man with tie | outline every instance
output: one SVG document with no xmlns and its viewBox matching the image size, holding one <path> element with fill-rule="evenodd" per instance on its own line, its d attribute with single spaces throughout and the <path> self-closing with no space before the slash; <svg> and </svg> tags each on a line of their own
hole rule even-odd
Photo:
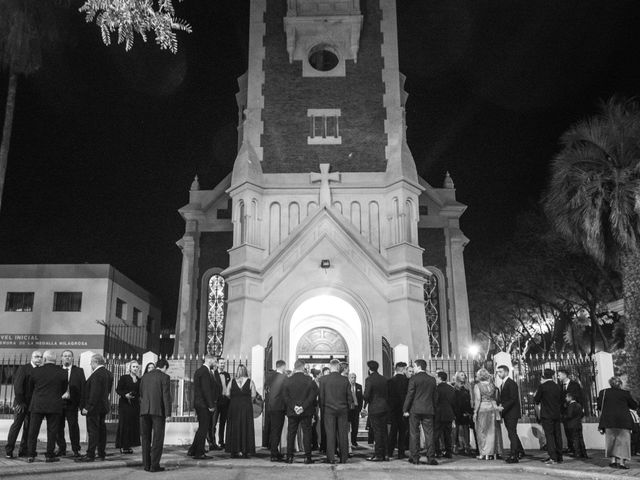
<svg viewBox="0 0 640 480">
<path fill-rule="evenodd" d="M 304 373 L 305 363 L 301 360 L 297 360 L 294 365 L 294 372 L 290 377 L 285 378 L 282 389 L 282 394 L 286 408 L 286 412 L 288 420 L 287 443 L 287 452 L 286 463 L 293 463 L 295 440 L 299 425 L 302 427 L 302 438 L 305 455 L 305 464 L 312 464 L 311 451 L 311 419 L 315 409 L 315 401 L 317 394 L 317 388 L 316 383 L 313 378 Z"/>
<path fill-rule="evenodd" d="M 32 396 L 29 410 L 31 414 L 28 437 L 29 447 L 28 462 L 31 463 L 35 460 L 37 439 L 42 422 L 46 417 L 47 425 L 47 444 L 45 458 L 46 463 L 59 461 L 54 452 L 56 437 L 58 433 L 58 427 L 63 407 L 63 395 L 67 388 L 67 378 L 63 371 L 56 364 L 56 354 L 51 351 L 44 351 L 43 356 L 44 365 L 32 371 L 30 381 Z"/>
<path fill-rule="evenodd" d="M 565 419 L 566 416 L 568 403 L 566 401 L 566 394 L 570 393 L 576 402 L 583 406 L 583 394 L 581 386 L 577 381 L 571 380 L 569 371 L 565 368 L 561 368 L 557 370 L 557 375 L 558 381 L 563 391 L 563 399 L 561 412 L 563 419 L 563 427 L 567 441 L 567 449 L 562 452 L 565 453 L 574 454 L 573 437 L 569 424 L 569 420 Z"/>
<path fill-rule="evenodd" d="M 454 405 L 455 407 L 455 389 L 447 381 L 448 376 L 446 372 L 442 371 L 438 371 L 436 375 L 436 394 L 437 401 L 435 408 L 434 442 L 438 450 L 441 440 L 444 447 L 444 452 L 439 452 L 446 458 L 452 458 L 452 424 L 455 418 Z"/>
<path fill-rule="evenodd" d="M 561 410 L 563 401 L 562 390 L 554 381 L 554 371 L 551 369 L 544 369 L 541 383 L 538 387 L 534 397 L 534 402 L 540 405 L 540 423 L 543 428 L 547 443 L 548 459 L 545 460 L 545 464 L 552 465 L 563 462 L 562 449 L 561 422 Z"/>
<path fill-rule="evenodd" d="M 67 376 L 68 384 L 67 390 L 63 396 L 63 410 L 59 425 L 57 440 L 58 449 L 55 456 L 66 456 L 65 421 L 68 424 L 70 441 L 74 457 L 80 457 L 80 437 L 78 421 L 78 415 L 79 407 L 83 392 L 85 383 L 85 377 L 83 369 L 73 365 L 74 356 L 72 351 L 66 350 L 62 352 L 62 368 Z"/>
<path fill-rule="evenodd" d="M 398 362 L 395 366 L 395 375 L 388 381 L 390 417 L 390 426 L 388 442 L 388 456 L 391 457 L 397 444 L 398 454 L 398 459 L 402 459 L 406 458 L 406 439 L 408 431 L 408 419 L 403 416 L 403 406 L 407 393 L 409 380 L 405 374 L 405 369 L 408 365 L 404 362 Z"/>
<path fill-rule="evenodd" d="M 211 354 L 205 355 L 203 365 L 195 371 L 193 380 L 194 398 L 194 405 L 198 422 L 198 428 L 196 432 L 191 446 L 187 454 L 196 459 L 207 459 L 212 458 L 205 454 L 204 448 L 207 435 L 210 430 L 214 412 L 216 411 L 218 397 L 222 394 L 220 386 L 214 379 L 214 374 L 211 369 L 216 361 L 216 357 Z"/>
<path fill-rule="evenodd" d="M 518 463 L 521 456 L 524 456 L 524 450 L 520 440 L 517 434 L 517 428 L 518 420 L 521 415 L 521 408 L 519 391 L 518 386 L 509 376 L 509 367 L 505 365 L 500 365 L 497 369 L 498 377 L 503 380 L 502 384 L 499 390 L 499 395 L 498 402 L 504 424 L 507 431 L 510 442 L 510 456 L 505 459 L 506 463 Z"/>
<path fill-rule="evenodd" d="M 319 398 L 326 434 L 326 448 L 327 462 L 335 465 L 336 439 L 336 430 L 341 463 L 347 463 L 349 442 L 348 435 L 348 411 L 353 401 L 348 379 L 340 374 L 340 361 L 334 358 L 330 362 L 330 373 L 320 379 L 319 392 Z"/>
<path fill-rule="evenodd" d="M 388 461 L 387 452 L 387 432 L 386 428 L 389 409 L 388 400 L 388 386 L 387 379 L 378 373 L 379 365 L 374 359 L 367 362 L 369 374 L 365 382 L 364 399 L 365 403 L 363 410 L 368 414 L 373 431 L 374 437 L 374 455 L 366 459 L 369 461 L 377 462 L 384 461 Z"/>
<path fill-rule="evenodd" d="M 167 359 L 160 359 L 156 364 L 156 368 L 143 376 L 140 382 L 140 425 L 142 454 L 144 470 L 150 472 L 160 472 L 166 469 L 160 466 L 160 461 L 163 449 L 166 418 L 170 417 L 172 411 L 170 387 L 170 378 L 167 372 L 169 365 Z"/>
<path fill-rule="evenodd" d="M 435 406 L 437 402 L 436 382 L 434 378 L 426 373 L 426 360 L 417 358 L 414 363 L 414 373 L 409 380 L 407 394 L 403 408 L 404 416 L 409 417 L 410 439 L 410 455 L 409 462 L 417 465 L 420 464 L 420 428 L 424 431 L 427 459 L 427 465 L 439 465 L 435 459 L 433 427 L 434 429 Z"/>
<path fill-rule="evenodd" d="M 96 450 L 99 459 L 104 460 L 106 456 L 106 416 L 110 409 L 109 395 L 110 395 L 113 383 L 113 375 L 105 367 L 105 360 L 103 356 L 99 354 L 94 354 L 91 358 L 90 364 L 93 371 L 86 382 L 81 403 L 81 413 L 86 416 L 86 420 L 88 439 L 88 444 L 86 454 L 75 460 L 79 462 L 94 462 L 96 455 Z"/>
<path fill-rule="evenodd" d="M 14 393 L 14 416 L 12 425 L 10 427 L 7 440 L 5 447 L 6 458 L 10 459 L 14 458 L 13 453 L 19 432 L 22 427 L 22 435 L 19 448 L 18 456 L 24 457 L 28 455 L 28 438 L 30 415 L 29 408 L 31 401 L 32 393 L 30 381 L 33 370 L 40 366 L 42 362 L 42 352 L 38 351 L 33 351 L 30 362 L 19 367 L 16 372 L 13 379 Z"/>
<path fill-rule="evenodd" d="M 229 373 L 225 371 L 226 367 L 226 360 L 221 357 L 218 357 L 214 372 L 214 379 L 217 384 L 219 389 L 222 394 L 218 396 L 217 405 L 212 417 L 211 426 L 208 436 L 209 450 L 215 450 L 224 449 L 224 445 L 225 429 L 229 406 L 229 397 L 224 394 L 226 391 L 231 379 Z M 216 444 L 216 425 L 218 425 L 218 444 Z"/>
<path fill-rule="evenodd" d="M 353 403 L 349 410 L 348 418 L 351 434 L 351 445 L 354 449 L 358 447 L 357 439 L 359 427 L 360 417 L 364 402 L 363 395 L 362 385 L 356 382 L 357 377 L 356 373 L 351 372 L 348 377 Z"/>
<path fill-rule="evenodd" d="M 270 417 L 270 440 L 271 462 L 277 462 L 282 460 L 283 456 L 279 449 L 284 422 L 286 407 L 283 392 L 283 386 L 285 379 L 286 362 L 283 360 L 276 361 L 276 369 L 271 381 L 269 392 L 268 407 L 267 409 Z"/>
</svg>

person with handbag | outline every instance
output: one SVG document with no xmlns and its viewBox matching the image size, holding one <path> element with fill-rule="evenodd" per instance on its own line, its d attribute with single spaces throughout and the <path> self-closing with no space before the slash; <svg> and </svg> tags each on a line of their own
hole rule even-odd
<svg viewBox="0 0 640 480">
<path fill-rule="evenodd" d="M 631 458 L 631 432 L 633 428 L 633 419 L 628 409 L 637 409 L 638 404 L 631 396 L 629 391 L 622 389 L 622 381 L 619 377 L 615 376 L 609 379 L 610 388 L 601 390 L 598 395 L 597 406 L 600 412 L 599 431 L 605 435 L 605 457 L 610 457 L 611 461 L 609 466 L 613 468 L 630 469 L 626 463 Z"/>
</svg>

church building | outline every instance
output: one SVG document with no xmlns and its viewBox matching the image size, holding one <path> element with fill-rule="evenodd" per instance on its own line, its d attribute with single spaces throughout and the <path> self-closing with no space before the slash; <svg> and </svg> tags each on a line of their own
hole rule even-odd
<svg viewBox="0 0 640 480">
<path fill-rule="evenodd" d="M 248 72 L 239 79 L 238 151 L 233 170 L 213 190 L 201 190 L 196 177 L 191 187 L 189 203 L 179 210 L 186 223 L 185 234 L 178 242 L 183 254 L 176 334 L 175 353 L 212 353 L 245 358 L 257 344 L 265 347 L 266 369 L 282 357 L 290 366 L 297 357 L 317 366 L 334 358 L 345 359 L 362 380 L 368 359 L 378 360 L 387 374 L 395 359 L 464 354 L 471 340 L 463 251 L 468 240 L 458 226 L 466 206 L 457 201 L 452 180 L 447 173 L 443 187 L 435 188 L 419 177 L 406 141 L 404 76 L 399 71 L 395 0 L 251 0 Z"/>
</svg>

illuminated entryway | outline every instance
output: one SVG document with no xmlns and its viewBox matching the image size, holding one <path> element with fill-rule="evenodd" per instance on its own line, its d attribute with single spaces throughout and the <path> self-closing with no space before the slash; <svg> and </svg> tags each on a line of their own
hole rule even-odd
<svg viewBox="0 0 640 480">
<path fill-rule="evenodd" d="M 329 363 L 331 359 L 337 359 L 348 362 L 349 354 L 348 347 L 344 339 L 336 330 L 325 327 L 319 327 L 309 331 L 299 340 L 296 350 L 296 357 L 305 361 L 310 368 L 321 369 Z"/>
<path fill-rule="evenodd" d="M 356 309 L 346 301 L 333 295 L 318 295 L 304 301 L 293 313 L 290 324 L 289 346 L 289 365 L 293 365 L 299 352 L 303 355 L 310 355 L 301 351 L 316 348 L 322 351 L 326 358 L 333 356 L 337 358 L 344 357 L 346 351 L 351 371 L 355 372 L 359 380 L 363 379 L 362 374 L 363 352 L 362 323 Z"/>
</svg>

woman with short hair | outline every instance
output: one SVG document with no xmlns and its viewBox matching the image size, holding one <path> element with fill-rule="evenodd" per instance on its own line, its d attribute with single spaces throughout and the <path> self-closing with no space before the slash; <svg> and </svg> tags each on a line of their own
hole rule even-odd
<svg viewBox="0 0 640 480">
<path fill-rule="evenodd" d="M 633 420 L 629 411 L 638 407 L 637 403 L 631 396 L 630 392 L 622 388 L 622 381 L 619 377 L 615 376 L 609 379 L 610 388 L 601 390 L 598 395 L 597 406 L 600 412 L 599 431 L 605 435 L 605 457 L 610 457 L 611 461 L 609 466 L 613 468 L 630 469 L 625 462 L 630 460 L 631 454 L 631 431 L 633 427 Z"/>
<path fill-rule="evenodd" d="M 237 458 L 238 454 L 242 454 L 244 458 L 248 458 L 255 453 L 255 437 L 254 432 L 253 401 L 257 394 L 254 382 L 249 378 L 246 366 L 240 364 L 237 369 L 235 378 L 229 383 L 224 394 L 230 398 L 227 423 L 225 446 L 225 451 L 231 454 L 231 458 Z"/>
</svg>

